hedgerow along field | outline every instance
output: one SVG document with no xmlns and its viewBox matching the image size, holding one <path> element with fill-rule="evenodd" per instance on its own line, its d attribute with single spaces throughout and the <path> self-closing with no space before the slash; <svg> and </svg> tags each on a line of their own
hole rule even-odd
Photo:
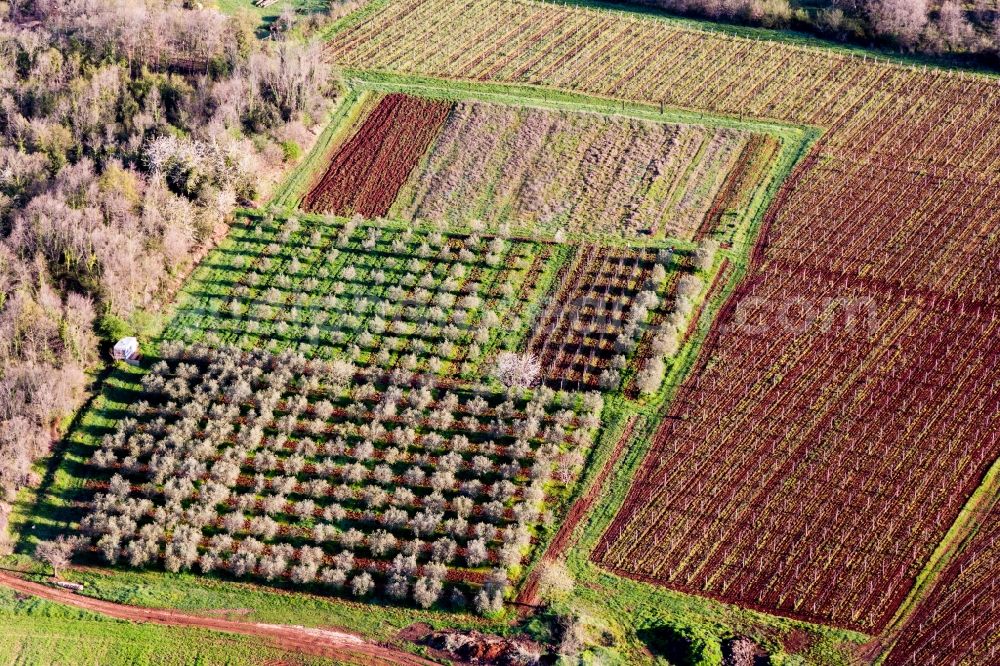
<svg viewBox="0 0 1000 666">
<path fill-rule="evenodd" d="M 740 129 L 653 121 L 629 117 L 467 101 L 433 101 L 391 92 L 374 101 L 365 101 L 354 125 L 329 157 L 329 165 L 301 201 L 305 210 L 343 215 L 386 216 L 394 219 L 427 220 L 462 225 L 474 218 L 492 229 L 501 227 L 575 234 L 598 231 L 613 235 L 668 237 L 684 241 L 705 238 L 725 221 L 738 224 L 766 179 L 781 144 L 773 136 Z"/>
<path fill-rule="evenodd" d="M 940 391 L 996 366 L 992 331 L 997 300 L 997 247 L 982 230 L 997 227 L 998 127 L 992 123 L 1000 105 L 997 82 L 986 77 L 875 61 L 869 57 L 697 31 L 652 18 L 523 0 L 458 4 L 439 2 L 395 3 L 330 43 L 331 59 L 350 67 L 472 80 L 543 85 L 719 113 L 819 126 L 825 132 L 770 211 L 744 287 L 718 322 L 701 366 L 684 389 L 690 397 L 669 410 L 664 432 L 627 510 L 655 513 L 663 498 L 654 494 L 656 458 L 679 459 L 678 420 L 687 417 L 702 428 L 684 441 L 700 443 L 691 460 L 673 473 L 711 529 L 679 533 L 693 548 L 724 548 L 702 574 L 680 572 L 691 584 L 671 580 L 669 567 L 644 568 L 617 556 L 611 564 L 628 575 L 766 610 L 878 632 L 888 622 L 996 455 L 996 382 L 979 383 L 974 392 Z M 793 335 L 774 309 L 803 300 L 822 312 L 822 303 L 859 302 L 881 324 L 868 336 L 812 324 Z M 699 483 L 699 463 L 720 451 L 747 474 L 764 473 L 769 493 L 757 495 L 758 512 L 727 499 L 750 482 L 721 476 Z M 657 530 L 670 531 L 671 511 L 629 534 L 624 517 L 609 535 L 624 534 L 642 552 L 655 547 Z M 800 531 L 799 500 L 806 484 L 821 484 L 806 506 L 813 530 Z M 782 538 L 754 531 L 755 514 L 785 527 Z M 734 321 L 768 322 L 775 336 L 752 336 Z M 877 493 L 894 474 L 913 494 Z M 823 524 L 848 501 L 854 513 Z M 651 56 L 638 60 L 628 55 L 636 47 Z"/>
</svg>

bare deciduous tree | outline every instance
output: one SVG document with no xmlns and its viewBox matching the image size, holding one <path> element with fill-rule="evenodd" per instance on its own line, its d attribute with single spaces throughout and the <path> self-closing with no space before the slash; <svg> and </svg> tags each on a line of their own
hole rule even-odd
<svg viewBox="0 0 1000 666">
<path fill-rule="evenodd" d="M 904 45 L 911 46 L 916 43 L 928 20 L 928 0 L 871 0 L 867 4 L 867 11 L 871 19 L 874 30 L 883 35 L 897 40 Z"/>
<path fill-rule="evenodd" d="M 534 355 L 529 353 L 519 354 L 512 352 L 501 352 L 497 357 L 495 367 L 495 374 L 498 380 L 509 388 L 529 388 L 537 384 L 541 374 L 541 369 L 539 361 Z"/>
<path fill-rule="evenodd" d="M 556 600 L 566 597 L 572 592 L 574 584 L 572 576 L 563 562 L 551 562 L 540 565 L 539 582 L 539 593 L 542 598 L 548 600 Z"/>
<path fill-rule="evenodd" d="M 68 566 L 75 552 L 79 549 L 83 542 L 83 537 L 69 537 L 62 535 L 50 541 L 42 541 L 37 544 L 35 550 L 35 556 L 50 566 L 53 570 L 53 576 L 58 577 L 61 570 Z"/>
</svg>

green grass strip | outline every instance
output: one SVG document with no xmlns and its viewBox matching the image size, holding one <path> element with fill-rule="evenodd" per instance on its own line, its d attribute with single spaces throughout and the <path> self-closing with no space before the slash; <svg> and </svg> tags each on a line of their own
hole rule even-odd
<svg viewBox="0 0 1000 666">
<path fill-rule="evenodd" d="M 237 666 L 273 663 L 308 665 L 331 664 L 331 660 L 288 652 L 271 646 L 257 638 L 193 628 L 169 627 L 118 620 L 33 597 L 20 599 L 11 591 L 0 588 L 0 662 L 25 666 L 63 664 L 106 666 L 214 664 Z"/>
</svg>

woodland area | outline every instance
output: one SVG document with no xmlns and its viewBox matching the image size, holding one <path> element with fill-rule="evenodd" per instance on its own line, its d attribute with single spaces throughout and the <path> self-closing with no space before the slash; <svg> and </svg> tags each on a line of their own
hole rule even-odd
<svg viewBox="0 0 1000 666">
<path fill-rule="evenodd" d="M 338 87 L 316 48 L 277 41 L 258 41 L 253 20 L 169 3 L 110 0 L 39 0 L 11 3 L 0 17 L 0 534 L 4 530 L 14 493 L 31 479 L 31 462 L 48 449 L 63 420 L 79 406 L 88 376 L 98 358 L 100 337 L 109 339 L 142 325 L 209 245 L 234 208 L 257 200 L 312 140 Z"/>
</svg>

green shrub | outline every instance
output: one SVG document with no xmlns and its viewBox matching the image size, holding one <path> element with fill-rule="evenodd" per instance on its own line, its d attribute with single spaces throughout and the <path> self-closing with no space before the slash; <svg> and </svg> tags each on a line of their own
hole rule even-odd
<svg viewBox="0 0 1000 666">
<path fill-rule="evenodd" d="M 297 162 L 302 157 L 302 148 L 294 141 L 288 140 L 290 141 L 285 141 L 280 144 L 285 162 Z"/>
<path fill-rule="evenodd" d="M 107 313 L 100 318 L 97 327 L 99 335 L 104 339 L 109 341 L 114 342 L 130 335 L 131 331 L 129 324 L 120 317 L 111 313 Z"/>
<path fill-rule="evenodd" d="M 641 637 L 653 651 L 665 657 L 669 663 L 679 666 L 721 666 L 723 658 L 721 644 L 717 637 L 701 628 L 688 626 L 673 622 L 668 622 L 657 627 L 641 632 Z"/>
</svg>

